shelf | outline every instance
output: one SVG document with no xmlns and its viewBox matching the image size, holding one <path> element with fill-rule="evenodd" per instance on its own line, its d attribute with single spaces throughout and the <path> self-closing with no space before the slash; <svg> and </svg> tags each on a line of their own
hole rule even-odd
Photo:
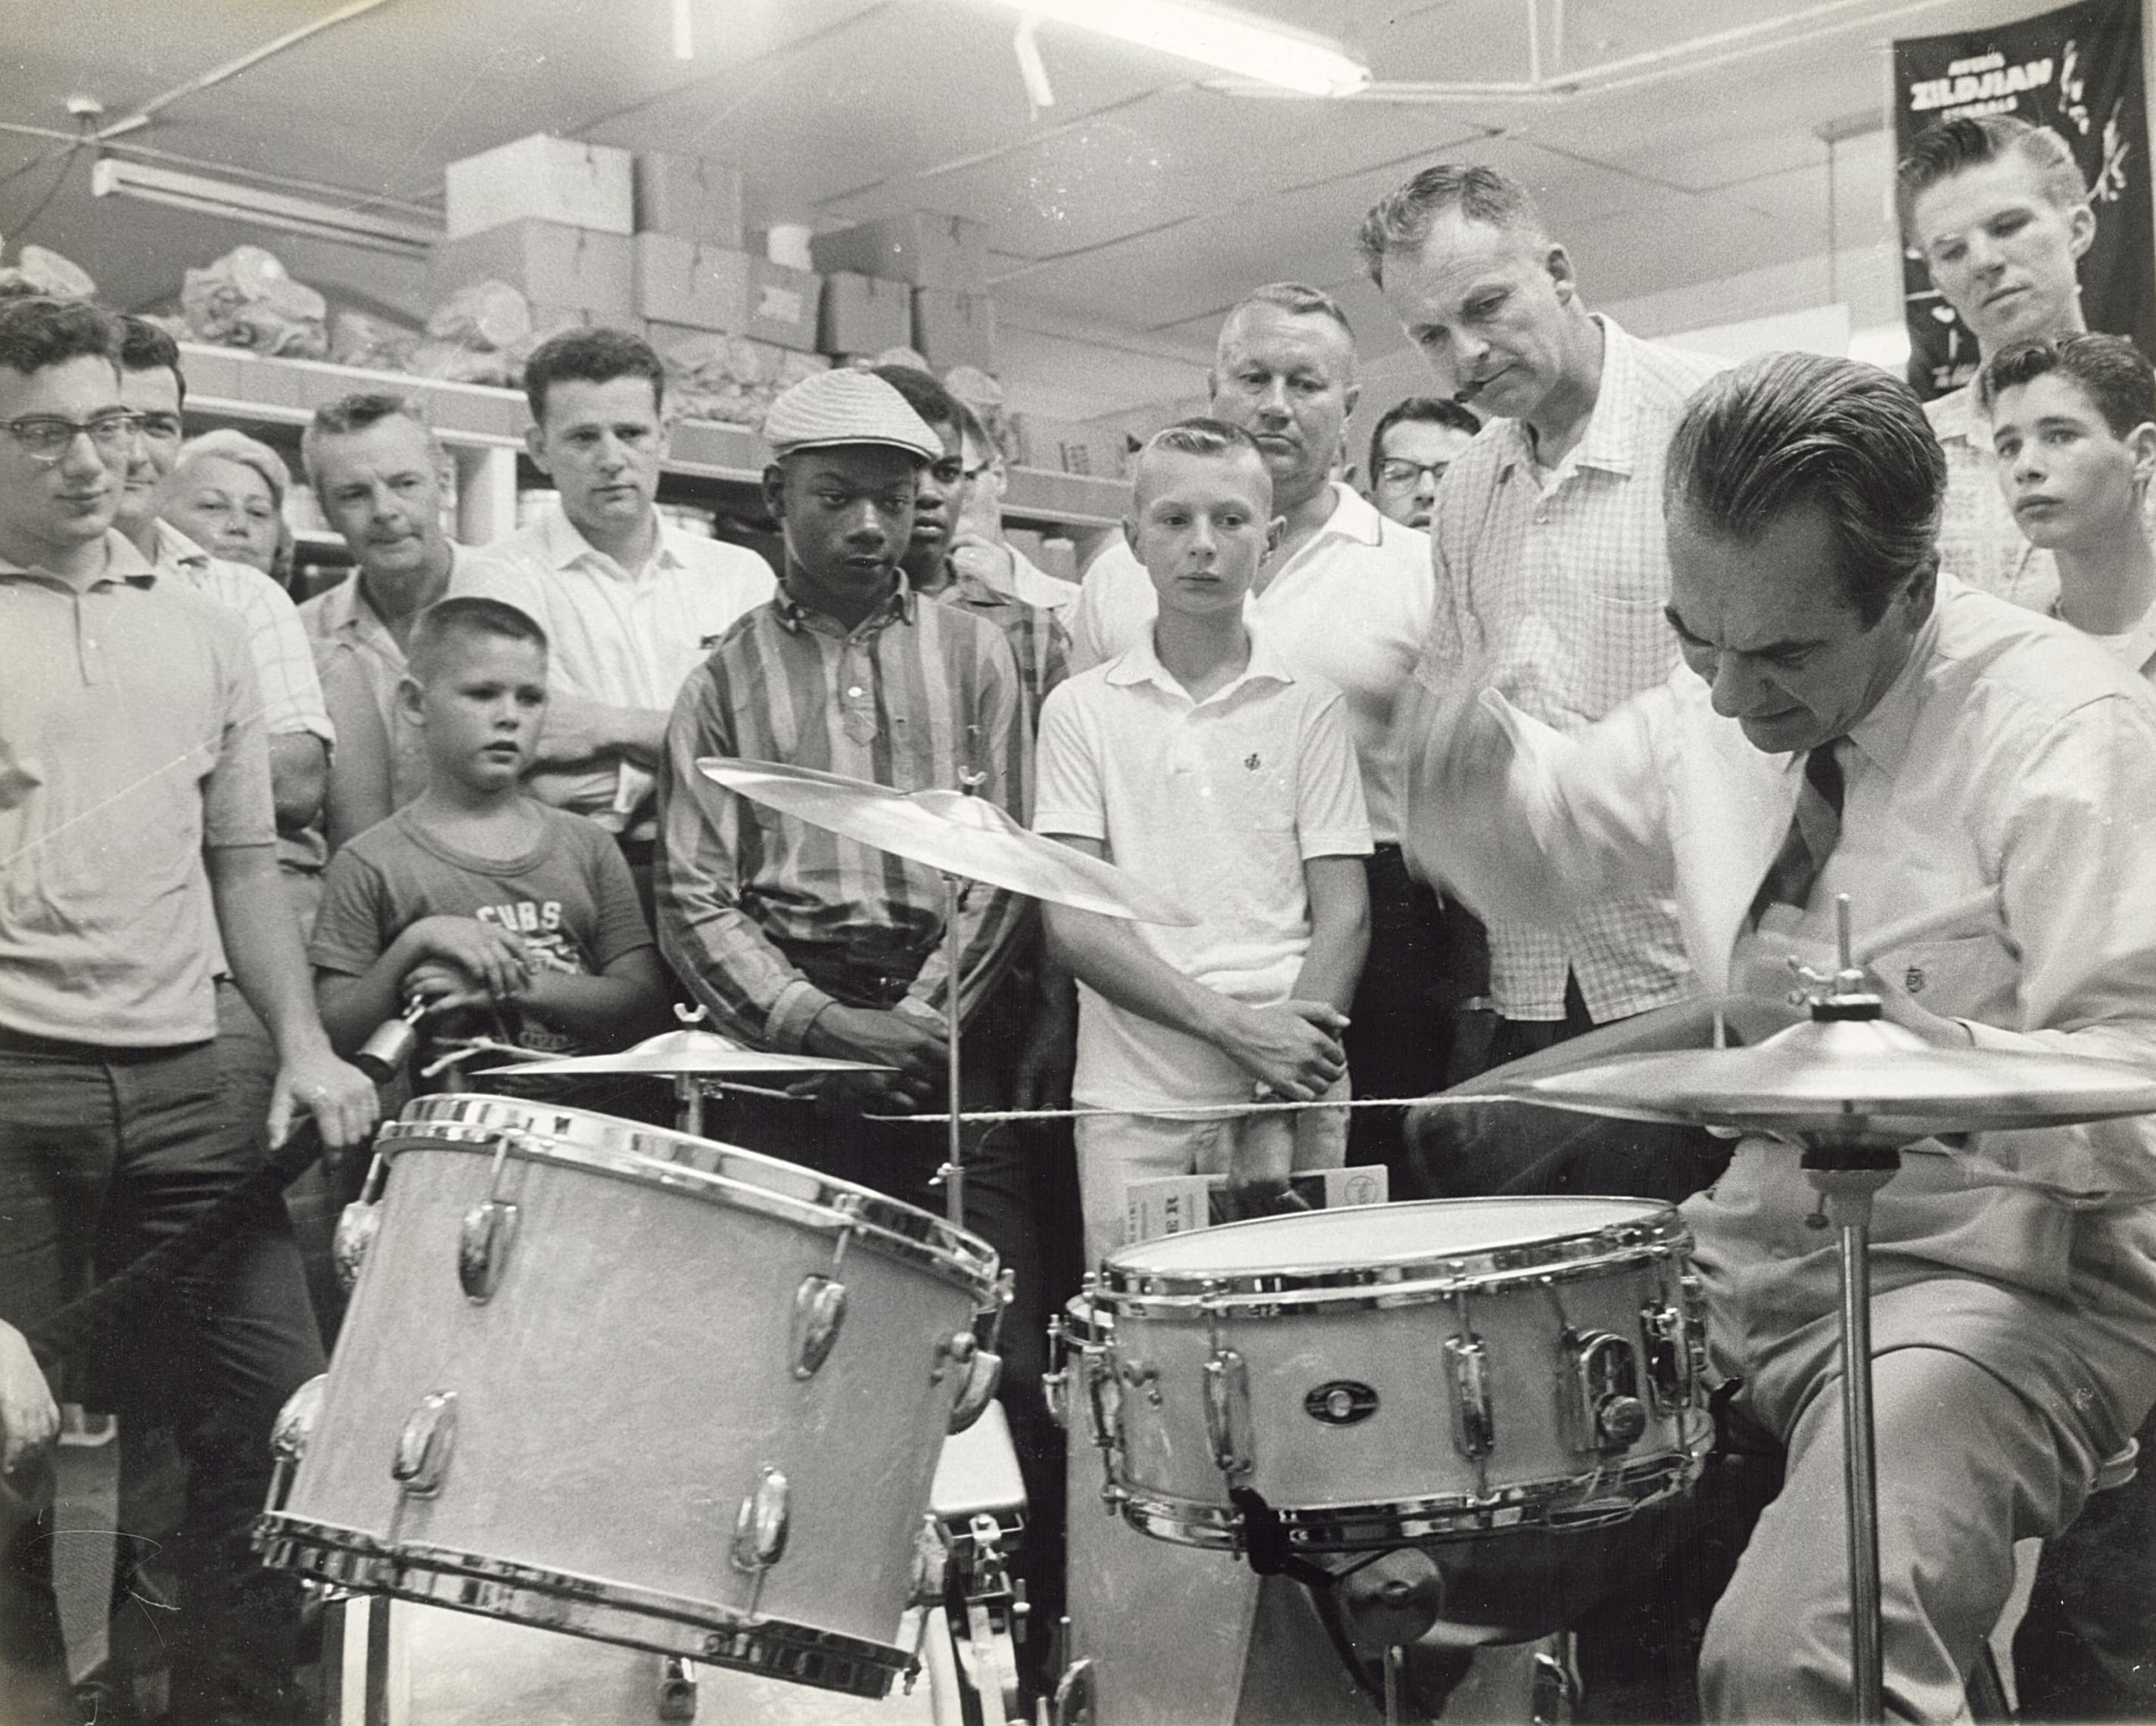
<svg viewBox="0 0 2156 1726">
<path fill-rule="evenodd" d="M 238 349 L 184 343 L 182 348 L 189 411 L 221 419 L 296 426 L 306 424 L 316 408 L 356 392 L 395 393 L 415 399 L 444 444 L 463 453 L 521 450 L 528 414 L 521 391 L 429 379 L 310 360 L 261 357 Z M 1101 527 L 1119 522 L 1128 499 L 1127 482 L 1014 467 L 1009 473 L 1004 515 L 1014 526 Z M 756 486 L 770 457 L 760 438 L 742 427 L 686 419 L 675 424 L 667 473 L 735 486 Z"/>
</svg>

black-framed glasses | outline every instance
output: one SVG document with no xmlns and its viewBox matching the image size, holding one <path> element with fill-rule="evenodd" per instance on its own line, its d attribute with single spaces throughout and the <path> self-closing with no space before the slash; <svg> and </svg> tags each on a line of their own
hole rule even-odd
<svg viewBox="0 0 2156 1726">
<path fill-rule="evenodd" d="M 1385 458 L 1376 465 L 1377 484 L 1388 490 L 1402 491 L 1414 486 L 1424 474 L 1429 475 L 1434 483 L 1440 480 L 1450 462 L 1450 459 L 1429 463 L 1419 463 L 1404 458 Z"/>
<path fill-rule="evenodd" d="M 143 429 L 143 416 L 124 410 L 101 414 L 83 423 L 54 415 L 28 415 L 0 422 L 0 429 L 4 429 L 32 460 L 51 465 L 62 460 L 78 436 L 87 435 L 101 456 L 126 454 Z"/>
</svg>

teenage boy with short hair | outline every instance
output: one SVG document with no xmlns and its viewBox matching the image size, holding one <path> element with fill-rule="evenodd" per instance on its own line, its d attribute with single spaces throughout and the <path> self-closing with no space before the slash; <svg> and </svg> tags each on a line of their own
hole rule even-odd
<svg viewBox="0 0 2156 1726">
<path fill-rule="evenodd" d="M 1979 398 L 1991 422 L 1999 488 L 2023 532 L 2056 561 L 2060 590 L 2051 614 L 2103 642 L 2131 670 L 2156 679 L 2156 551 L 2146 527 L 2145 509 L 2152 473 L 2156 473 L 2156 369 L 2129 340 L 2108 335 L 2079 334 L 2011 349 L 1994 357 L 1979 378 Z"/>
<path fill-rule="evenodd" d="M 477 1014 L 487 1032 L 553 1055 L 614 1045 L 661 1027 L 667 986 L 626 865 L 603 828 L 526 795 L 518 781 L 531 760 L 547 706 L 547 645 L 538 624 L 501 602 L 466 597 L 439 601 L 415 624 L 400 699 L 426 743 L 429 782 L 417 799 L 352 841 L 333 859 L 311 948 L 324 1021 L 340 1050 L 352 1050 L 413 997 L 427 1001 L 434 1016 Z"/>
<path fill-rule="evenodd" d="M 1330 686 L 1294 675 L 1245 619 L 1244 598 L 1281 532 L 1266 462 L 1249 433 L 1203 418 L 1164 429 L 1141 453 L 1124 535 L 1158 593 L 1158 615 L 1133 647 L 1060 688 L 1043 711 L 1035 828 L 1174 894 L 1204 920 L 1189 928 L 1117 921 L 1046 905 L 1050 946 L 1081 984 L 1075 1099 L 1081 1107 L 1117 1112 L 1077 1122 L 1079 1168 L 1090 1262 L 1120 1245 L 1127 1184 L 1147 1175 L 1222 1172 L 1238 1182 L 1282 1179 L 1293 1169 L 1337 1168 L 1345 1159 L 1346 1111 L 1175 1119 L 1175 1107 L 1250 1102 L 1255 1092 L 1293 1100 L 1345 1096 L 1348 1063 L 1340 1040 L 1368 946 L 1370 831 L 1342 696 Z"/>
</svg>

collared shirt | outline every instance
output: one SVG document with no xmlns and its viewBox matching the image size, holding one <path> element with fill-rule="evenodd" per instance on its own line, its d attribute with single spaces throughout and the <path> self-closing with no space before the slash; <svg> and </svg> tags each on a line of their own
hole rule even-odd
<svg viewBox="0 0 2156 1726">
<path fill-rule="evenodd" d="M 941 1019 L 946 991 L 943 882 L 937 871 L 760 805 L 720 788 L 696 770 L 699 757 L 719 755 L 788 763 L 906 790 L 955 789 L 978 773 L 978 794 L 1012 814 L 1025 809 L 1031 742 L 1018 672 L 1001 631 L 963 609 L 921 603 L 901 579 L 896 591 L 852 630 L 800 605 L 786 591 L 738 619 L 684 684 L 668 729 L 659 783 L 661 861 L 654 880 L 660 948 L 726 1030 L 783 1050 L 798 1050 L 817 1015 L 834 1000 L 783 949 L 814 949 L 855 973 L 901 979 L 898 1009 Z M 961 1015 L 969 1015 L 1007 968 L 1027 907 L 1011 894 L 965 882 L 961 896 Z"/>
<path fill-rule="evenodd" d="M 498 598 L 525 610 L 542 625 L 550 641 L 549 682 L 554 691 L 611 706 L 670 711 L 685 678 L 737 618 L 773 596 L 776 578 L 761 557 L 742 547 L 687 535 L 661 516 L 652 557 L 633 573 L 590 544 L 557 503 L 526 527 L 465 559 L 451 578 L 450 592 Z M 630 830 L 648 814 L 653 776 L 624 758 L 610 767 L 541 775 L 533 788 L 552 803 L 593 817 L 615 832 Z"/>
<path fill-rule="evenodd" d="M 1038 730 L 1042 705 L 1050 693 L 1068 676 L 1069 639 L 1054 612 L 1003 591 L 954 563 L 949 568 L 950 579 L 931 596 L 937 603 L 970 612 L 999 629 L 1011 648 L 1025 693 L 1029 727 Z"/>
<path fill-rule="evenodd" d="M 1431 624 L 1435 600 L 1427 537 L 1388 519 L 1347 485 L 1334 482 L 1334 511 L 1323 526 L 1265 580 L 1246 604 L 1246 614 L 1296 673 L 1329 683 L 1345 695 L 1371 825 L 1379 843 L 1394 843 L 1400 838 L 1399 784 L 1400 744 L 1394 723 L 1397 706 Z M 1088 568 L 1071 625 L 1073 670 L 1086 670 L 1123 653 L 1147 636 L 1158 606 L 1151 578 L 1120 538 L 1103 551 Z"/>
<path fill-rule="evenodd" d="M 122 535 L 109 532 L 105 573 L 84 582 L 0 562 L 0 1025 L 23 1033 L 116 1047 L 159 1047 L 208 1040 L 217 1030 L 212 979 L 215 917 L 204 852 L 273 844 L 275 831 L 261 704 L 244 625 L 227 609 L 163 579 Z"/>
<path fill-rule="evenodd" d="M 1774 952 L 1744 931 L 1750 900 L 1785 834 L 1802 778 L 1803 756 L 1762 754 L 1712 707 L 1708 686 L 1685 670 L 1578 738 L 1566 738 L 1493 700 L 1520 753 L 1500 793 L 1485 781 L 1442 787 L 1458 817 L 1436 840 L 1461 882 L 1515 911 L 1621 884 L 1674 886 L 1702 984 L 1717 992 L 1763 969 L 1787 981 L 1786 952 L 1817 961 L 1829 948 L 1835 895 L 1851 894 L 1860 956 L 1933 1013 L 1964 1022 L 1979 1046 L 2156 1061 L 2156 694 L 2077 632 L 1942 576 L 1938 599 L 1899 678 L 1837 749 L 1846 780 L 1840 835 L 1797 927 Z M 2148 1302 L 2156 1264 L 2156 1118 L 1978 1134 L 1953 1149 L 1928 1140 L 1905 1153 L 1902 1173 L 1878 1194 L 1873 1235 L 1875 1287 L 1959 1271 L 2059 1300 Z M 1835 1307 L 1832 1245 L 1804 1224 L 1817 1201 L 1787 1148 L 1747 1143 L 1713 1190 L 1687 1205 L 1702 1256 L 1763 1339 Z"/>
<path fill-rule="evenodd" d="M 1457 457 L 1438 489 L 1432 530 L 1437 597 L 1435 618 L 1415 676 L 1441 696 L 1473 676 L 1486 656 L 1530 714 L 1562 730 L 1579 730 L 1667 676 L 1679 653 L 1664 613 L 1670 587 L 1661 496 L 1666 449 L 1685 403 L 1718 362 L 1635 340 L 1609 318 L 1598 316 L 1605 339 L 1599 389 L 1584 435 L 1552 472 L 1541 468 L 1524 423 L 1496 419 Z M 1686 992 L 1686 963 L 1671 907 L 1650 896 L 1586 904 L 1560 929 L 1499 922 L 1489 928 L 1492 994 L 1500 1013 L 1516 1020 L 1563 1019 L 1568 973 L 1576 976 L 1589 1015 L 1603 1022 L 1670 1003 Z"/>
<path fill-rule="evenodd" d="M 1004 546 L 1013 562 L 1008 588 L 1014 598 L 1051 612 L 1066 626 L 1081 593 L 1079 584 L 1045 573 L 1025 557 L 1014 546 Z"/>
<path fill-rule="evenodd" d="M 1276 1004 L 1289 996 L 1309 946 L 1312 927 L 1304 866 L 1312 857 L 1368 855 L 1373 846 L 1342 695 L 1320 681 L 1298 677 L 1261 630 L 1254 630 L 1249 661 L 1240 676 L 1198 703 L 1163 665 L 1148 629 L 1116 660 L 1073 678 L 1048 703 L 1042 722 L 1036 831 L 1100 840 L 1116 866 L 1174 896 L 1203 921 L 1192 927 L 1132 924 L 1139 940 L 1171 969 L 1250 1005 Z M 1074 1097 L 1086 1106 L 1142 1111 L 1167 1105 L 1248 1100 L 1249 1076 L 1213 1045 L 1118 1007 L 1082 984 Z"/>
<path fill-rule="evenodd" d="M 326 676 L 332 657 L 344 657 L 371 695 L 388 740 L 391 806 L 401 809 L 424 790 L 430 775 L 423 732 L 407 717 L 397 693 L 408 668 L 403 647 L 367 597 L 362 572 L 356 569 L 343 583 L 299 605 L 298 613 L 313 645 L 318 670 Z M 451 541 L 449 581 L 454 583 L 466 554 Z"/>
</svg>

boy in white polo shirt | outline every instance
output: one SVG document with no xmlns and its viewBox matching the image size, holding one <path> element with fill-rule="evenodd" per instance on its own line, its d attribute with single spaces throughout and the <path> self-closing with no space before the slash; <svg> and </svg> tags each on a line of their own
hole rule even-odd
<svg viewBox="0 0 2156 1726">
<path fill-rule="evenodd" d="M 1244 595 L 1283 525 L 1271 515 L 1271 479 L 1256 444 L 1241 429 L 1202 418 L 1167 428 L 1141 452 L 1124 534 L 1158 593 L 1158 615 L 1148 633 L 1121 656 L 1069 681 L 1050 696 L 1041 714 L 1035 828 L 1173 893 L 1201 922 L 1190 928 L 1124 922 L 1056 906 L 1045 907 L 1051 943 L 1081 983 L 1075 1098 L 1081 1107 L 1117 1112 L 1077 1122 L 1077 1150 L 1089 1261 L 1122 1245 L 1125 1186 L 1136 1178 L 1222 1172 L 1236 1182 L 1279 1180 L 1292 1169 L 1337 1167 L 1345 1159 L 1345 1110 L 1175 1119 L 1164 1110 L 1271 1097 L 1302 1101 L 1348 1094 L 1342 1033 L 1368 943 L 1365 866 L 1372 840 L 1342 696 L 1329 686 L 1293 675 L 1245 621 Z"/>
</svg>

